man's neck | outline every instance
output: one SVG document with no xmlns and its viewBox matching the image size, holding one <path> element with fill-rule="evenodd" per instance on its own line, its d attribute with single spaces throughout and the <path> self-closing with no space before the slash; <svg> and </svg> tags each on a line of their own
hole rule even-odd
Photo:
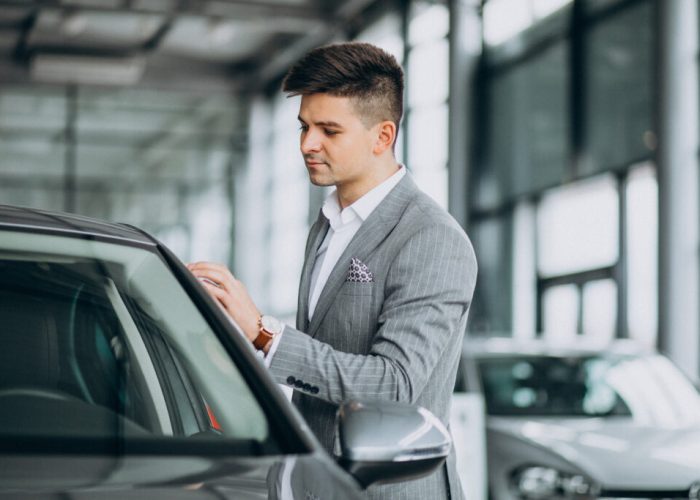
<svg viewBox="0 0 700 500">
<path fill-rule="evenodd" d="M 392 160 L 372 171 L 372 175 L 366 177 L 353 182 L 337 186 L 337 195 L 341 210 L 349 206 L 393 175 L 400 169 L 400 165 L 394 160 Z"/>
</svg>

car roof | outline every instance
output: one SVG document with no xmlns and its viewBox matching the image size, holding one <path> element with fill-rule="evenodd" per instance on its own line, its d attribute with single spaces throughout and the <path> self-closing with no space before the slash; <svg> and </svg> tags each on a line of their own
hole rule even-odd
<svg viewBox="0 0 700 500">
<path fill-rule="evenodd" d="M 153 245 L 155 241 L 146 234 L 135 228 L 122 224 L 117 224 L 79 215 L 7 205 L 0 205 L 0 230 L 21 230 L 28 231 L 58 233 L 66 235 L 85 236 L 94 236 Z"/>
<path fill-rule="evenodd" d="M 541 338 L 525 339 L 519 339 L 503 337 L 484 338 L 467 336 L 464 341 L 463 348 L 463 355 L 469 357 L 476 357 L 480 358 L 489 357 L 520 356 L 582 356 L 606 353 L 610 354 L 629 355 L 651 354 L 655 350 L 629 339 L 604 340 L 590 339 L 583 336 L 565 340 L 554 340 Z"/>
</svg>

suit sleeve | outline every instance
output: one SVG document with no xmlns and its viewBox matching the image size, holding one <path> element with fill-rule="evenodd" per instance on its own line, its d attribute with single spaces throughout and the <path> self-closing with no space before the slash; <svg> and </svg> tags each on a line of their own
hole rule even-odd
<svg viewBox="0 0 700 500">
<path fill-rule="evenodd" d="M 413 403 L 420 395 L 435 367 L 440 361 L 446 349 L 460 349 L 466 317 L 472 298 L 477 272 L 476 260 L 471 245 L 461 229 L 447 224 L 435 224 L 423 228 L 409 237 L 394 259 L 386 276 L 384 302 L 379 318 L 379 327 L 367 355 L 352 354 L 339 351 L 299 331 L 287 326 L 270 365 L 271 372 L 279 383 L 288 384 L 292 378 L 302 380 L 308 385 L 304 392 L 338 405 L 344 400 L 373 398 Z"/>
</svg>

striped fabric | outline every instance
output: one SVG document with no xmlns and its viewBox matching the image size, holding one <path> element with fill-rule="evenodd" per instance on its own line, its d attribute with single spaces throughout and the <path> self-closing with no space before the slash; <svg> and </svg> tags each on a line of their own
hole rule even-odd
<svg viewBox="0 0 700 500">
<path fill-rule="evenodd" d="M 320 297 L 311 321 L 307 320 L 309 285 L 314 256 L 328 229 L 328 222 L 321 214 L 310 231 L 300 285 L 297 330 L 287 327 L 269 368 L 279 383 L 295 385 L 293 400 L 322 444 L 329 452 L 333 452 L 335 415 L 339 403 L 349 399 L 378 399 L 407 402 L 425 407 L 447 424 L 461 346 L 477 274 L 476 258 L 468 238 L 453 218 L 417 188 L 410 175 L 406 175 L 362 225 L 332 271 Z M 373 499 L 421 499 L 462 498 L 453 452 L 444 467 L 427 477 L 408 482 L 370 487 L 366 494 Z M 353 259 L 364 264 L 373 276 L 373 281 L 347 280 Z"/>
</svg>

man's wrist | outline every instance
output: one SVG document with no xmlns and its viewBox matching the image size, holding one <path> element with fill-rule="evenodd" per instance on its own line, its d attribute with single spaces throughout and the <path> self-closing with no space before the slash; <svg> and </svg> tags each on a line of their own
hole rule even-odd
<svg viewBox="0 0 700 500">
<path fill-rule="evenodd" d="M 261 350 L 267 356 L 274 342 L 274 338 L 271 338 L 263 347 Z"/>
<path fill-rule="evenodd" d="M 267 354 L 275 337 L 280 334 L 283 328 L 283 323 L 276 318 L 266 315 L 260 315 L 257 322 L 258 326 L 258 332 L 256 336 L 252 341 L 253 344 L 256 349 Z"/>
</svg>

